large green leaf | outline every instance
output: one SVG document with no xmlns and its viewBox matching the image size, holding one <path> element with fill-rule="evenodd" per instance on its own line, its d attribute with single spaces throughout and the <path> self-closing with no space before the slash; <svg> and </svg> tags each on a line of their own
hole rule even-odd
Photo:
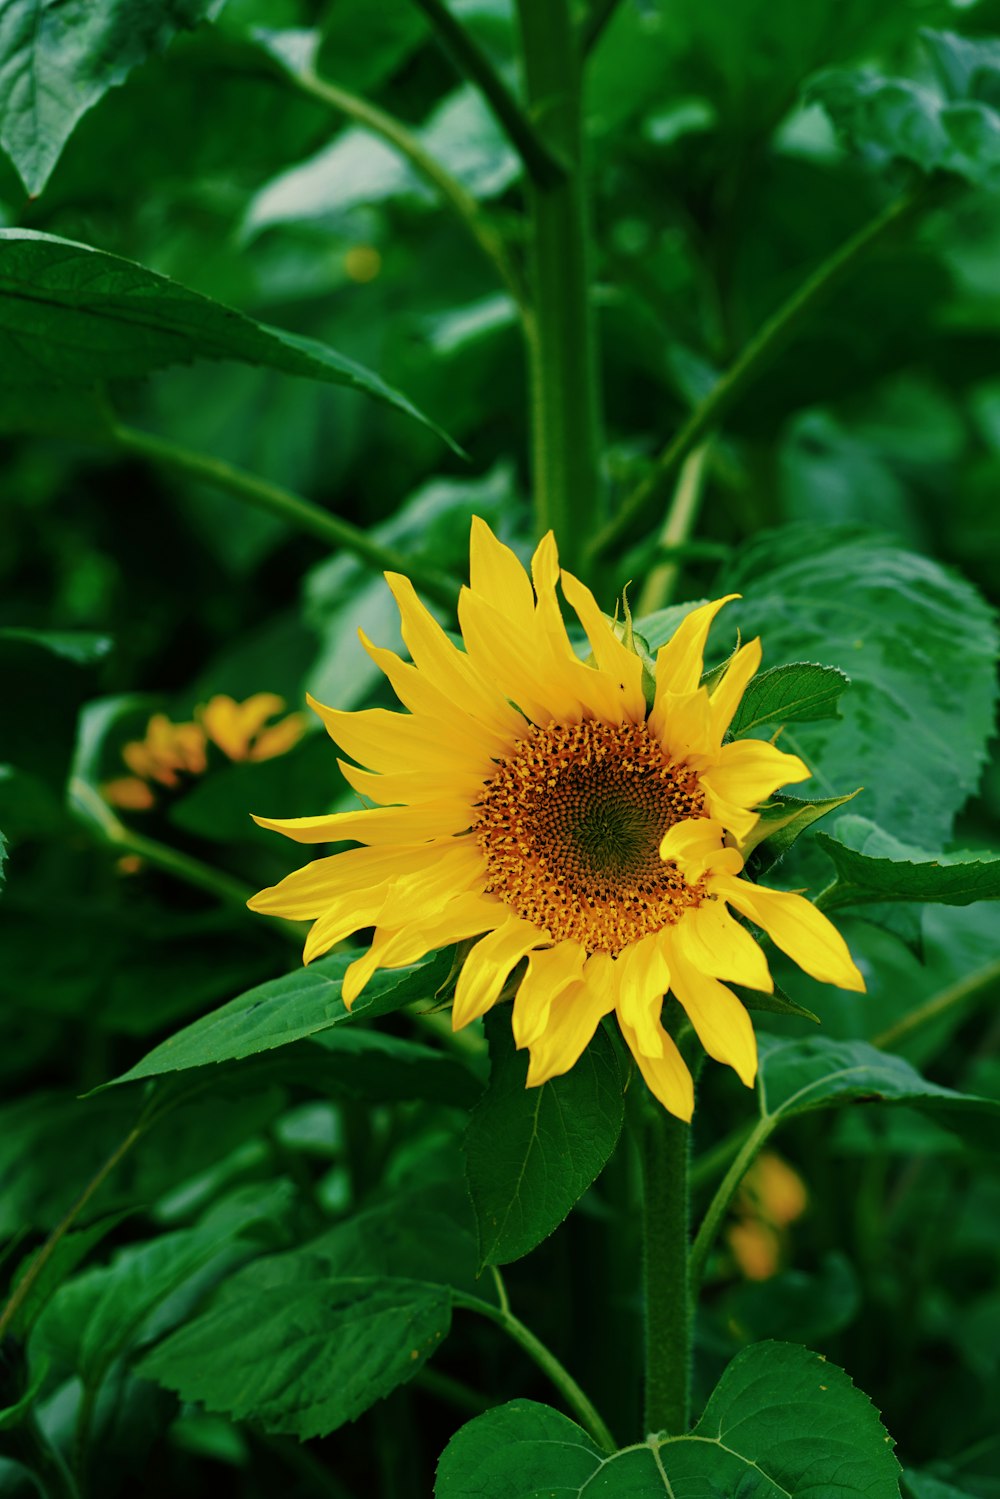
<svg viewBox="0 0 1000 1499">
<path fill-rule="evenodd" d="M 798 1345 L 766 1341 L 744 1351 L 730 1363 L 690 1436 L 656 1437 L 608 1456 L 572 1421 L 546 1406 L 517 1400 L 474 1419 L 453 1436 L 438 1466 L 435 1499 L 537 1499 L 556 1493 L 569 1499 L 599 1493 L 609 1499 L 737 1499 L 898 1499 L 899 1467 L 875 1407 L 841 1369 Z"/>
<path fill-rule="evenodd" d="M 877 535 L 846 527 L 793 527 L 761 538 L 749 547 L 724 583 L 745 597 L 725 611 L 718 627 L 720 640 L 737 624 L 745 637 L 761 634 L 766 660 L 798 659 L 806 652 L 846 670 L 853 685 L 841 701 L 842 720 L 790 727 L 782 737 L 782 747 L 801 753 L 816 775 L 806 794 L 833 795 L 846 786 L 864 785 L 863 810 L 894 834 L 932 848 L 948 841 L 954 816 L 978 783 L 994 715 L 996 634 L 993 614 L 973 587 L 932 560 L 902 550 Z"/>
<path fill-rule="evenodd" d="M 178 29 L 188 29 L 217 14 L 225 0 L 81 0 L 17 0 L 0 6 L 0 142 L 11 158 L 29 194 L 40 193 L 80 117 L 154 52 L 162 51 Z"/>
<path fill-rule="evenodd" d="M 759 1037 L 760 1063 L 758 1094 L 762 1118 L 773 1128 L 786 1119 L 821 1108 L 853 1102 L 880 1102 L 904 1104 L 919 1110 L 965 1138 L 969 1144 L 995 1149 L 1000 1142 L 1000 1101 L 964 1094 L 930 1082 L 901 1058 L 859 1041 L 837 1041 L 821 1036 L 788 1041 L 767 1035 Z"/>
<path fill-rule="evenodd" d="M 299 1041 L 360 1016 L 373 1017 L 389 1013 L 414 1000 L 430 1000 L 447 975 L 451 961 L 437 953 L 403 970 L 379 970 L 360 999 L 349 1012 L 340 997 L 344 972 L 358 954 L 342 952 L 252 989 L 170 1037 L 114 1082 L 125 1082 L 242 1058 Z"/>
<path fill-rule="evenodd" d="M 951 853 L 934 856 L 897 840 L 869 820 L 858 816 L 846 816 L 837 823 L 837 839 L 819 832 L 816 839 L 836 868 L 836 881 L 823 893 L 823 910 L 882 902 L 935 902 L 952 905 L 966 905 L 982 899 L 1000 899 L 1000 856 L 977 857 L 973 854 Z"/>
<path fill-rule="evenodd" d="M 561 1223 L 607 1162 L 624 1123 L 623 1082 L 614 1047 L 602 1029 L 570 1072 L 536 1088 L 525 1088 L 528 1055 L 514 1051 L 508 1013 L 501 1012 L 490 1018 L 489 1031 L 492 1068 L 489 1086 L 472 1114 L 465 1140 L 467 1179 L 477 1218 L 481 1263 L 501 1265 L 527 1254 Z"/>
<path fill-rule="evenodd" d="M 145 375 L 153 370 L 198 359 L 234 360 L 357 389 L 427 424 L 447 441 L 451 440 L 403 396 L 370 371 L 318 341 L 265 325 L 140 265 L 79 243 L 24 229 L 0 230 L 0 386 L 63 387 Z"/>
<path fill-rule="evenodd" d="M 253 1273 L 231 1278 L 208 1311 L 174 1333 L 138 1366 L 140 1373 L 215 1411 L 258 1422 L 268 1431 L 293 1434 L 303 1439 L 324 1435 L 357 1416 L 377 1400 L 415 1375 L 450 1329 L 451 1296 L 446 1287 L 418 1281 L 330 1275 L 321 1257 L 289 1256 L 280 1280 L 264 1287 L 256 1283 Z"/>
</svg>

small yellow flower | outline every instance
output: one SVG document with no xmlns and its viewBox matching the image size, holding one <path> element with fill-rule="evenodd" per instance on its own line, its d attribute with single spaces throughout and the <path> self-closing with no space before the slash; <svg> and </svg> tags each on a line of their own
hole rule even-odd
<svg viewBox="0 0 1000 1499">
<path fill-rule="evenodd" d="M 111 805 L 127 811 L 141 811 L 150 810 L 155 804 L 155 795 L 147 781 L 136 776 L 130 776 L 119 778 L 103 783 L 100 788 L 102 796 Z"/>
<path fill-rule="evenodd" d="M 419 601 L 406 577 L 388 573 L 411 662 L 361 639 L 408 711 L 338 711 L 309 700 L 338 744 L 366 769 L 341 764 L 349 785 L 378 806 L 320 817 L 256 821 L 304 843 L 355 842 L 362 846 L 314 862 L 251 900 L 253 910 L 314 922 L 304 950 L 308 962 L 365 927 L 375 928 L 372 944 L 345 971 L 343 1002 L 352 1004 L 377 969 L 405 966 L 439 947 L 479 938 L 466 954 L 456 986 L 452 1020 L 458 1030 L 493 1007 L 523 959 L 512 1015 L 515 1042 L 530 1051 L 529 1087 L 571 1069 L 603 1017 L 613 1012 L 644 1079 L 666 1108 L 684 1120 L 694 1111 L 692 1078 L 660 1016 L 666 994 L 677 997 L 709 1055 L 732 1066 L 748 1086 L 754 1081 L 758 1058 L 750 1017 L 726 981 L 770 993 L 773 983 L 763 951 L 727 907 L 750 919 L 814 978 L 861 991 L 864 983 L 837 929 L 802 896 L 756 886 L 738 877 L 744 861 L 734 844 L 754 830 L 757 806 L 780 786 L 810 776 L 802 760 L 755 739 L 725 743 L 730 722 L 762 655 L 758 639 L 739 648 L 711 692 L 700 684 L 707 631 L 726 598 L 693 610 L 656 657 L 654 707 L 647 709 L 640 658 L 619 639 L 586 586 L 560 568 L 551 532 L 536 548 L 530 580 L 515 555 L 477 518 L 471 532 L 471 587 L 462 590 L 457 614 L 466 650 L 459 649 Z M 591 661 L 580 660 L 567 635 L 556 591 L 559 582 L 590 643 Z"/>
<path fill-rule="evenodd" d="M 808 1201 L 806 1187 L 798 1173 L 776 1153 L 768 1151 L 761 1154 L 744 1177 L 736 1204 L 737 1220 L 731 1224 L 727 1232 L 729 1246 L 738 1266 L 748 1280 L 765 1280 L 771 1278 L 780 1269 L 789 1225 L 802 1216 Z"/>
<path fill-rule="evenodd" d="M 284 699 L 274 693 L 262 692 L 253 695 L 240 704 L 227 695 L 216 695 L 205 705 L 195 710 L 206 735 L 232 761 L 263 761 L 286 753 L 301 739 L 307 728 L 307 717 L 301 713 L 292 713 L 276 724 L 265 726 L 268 719 L 282 712 L 286 705 Z"/>
<path fill-rule="evenodd" d="M 206 768 L 205 732 L 195 723 L 173 723 L 165 714 L 159 713 L 150 718 L 144 740 L 127 743 L 122 750 L 123 759 L 135 776 L 147 781 L 152 780 L 172 789 L 180 785 L 179 773 L 202 774 Z"/>
</svg>

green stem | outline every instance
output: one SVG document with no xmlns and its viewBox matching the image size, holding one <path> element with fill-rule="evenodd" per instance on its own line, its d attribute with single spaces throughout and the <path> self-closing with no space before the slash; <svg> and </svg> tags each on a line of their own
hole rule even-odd
<svg viewBox="0 0 1000 1499">
<path fill-rule="evenodd" d="M 736 1193 L 745 1174 L 775 1127 L 777 1121 L 774 1116 L 767 1115 L 754 1126 L 712 1199 L 698 1230 L 692 1247 L 689 1266 L 689 1285 L 692 1304 L 696 1303 L 708 1257 L 731 1202 Z"/>
<path fill-rule="evenodd" d="M 453 1300 L 454 1305 L 477 1313 L 498 1325 L 529 1357 L 559 1391 L 568 1407 L 598 1445 L 610 1453 L 617 1451 L 617 1444 L 600 1415 L 574 1379 L 547 1346 L 506 1308 L 498 1306 L 462 1292 L 455 1292 Z"/>
<path fill-rule="evenodd" d="M 77 1218 L 116 1167 L 149 1126 L 151 1106 L 147 1106 L 134 1126 L 106 1160 L 46 1240 L 10 1297 L 0 1316 L 0 1342 L 6 1333 L 42 1271 Z"/>
<path fill-rule="evenodd" d="M 89 827 L 106 843 L 122 852 L 136 855 L 155 867 L 230 904 L 244 907 L 255 889 L 231 876 L 186 854 L 129 829 L 116 816 L 94 788 L 80 778 L 74 777 L 70 783 L 71 799 Z"/>
<path fill-rule="evenodd" d="M 531 404 L 532 461 L 536 532 L 555 530 L 565 566 L 577 567 L 584 543 L 599 515 L 598 436 L 598 383 L 594 329 L 590 301 L 590 234 L 583 154 L 581 61 L 568 0 L 517 0 L 529 109 L 542 123 L 547 141 L 570 168 L 564 180 L 552 186 L 529 183 L 530 259 L 534 316 L 528 339 Z"/>
<path fill-rule="evenodd" d="M 920 188 L 901 195 L 828 257 L 763 325 L 661 453 L 651 473 L 627 496 L 616 516 L 593 537 L 587 556 L 594 562 L 632 533 L 662 499 L 678 466 L 738 401 L 823 298 L 858 264 L 874 245 L 925 199 Z"/>
<path fill-rule="evenodd" d="M 679 1435 L 689 1428 L 692 1348 L 692 1302 L 688 1291 L 690 1127 L 663 1110 L 648 1111 L 641 1124 L 640 1145 L 643 1179 L 643 1218 L 645 1317 L 645 1428 L 648 1433 L 664 1431 Z"/>
<path fill-rule="evenodd" d="M 460 72 L 479 88 L 500 126 L 518 153 L 530 177 L 544 187 L 552 185 L 566 177 L 566 169 L 536 128 L 476 40 L 458 20 L 442 0 L 413 0 L 437 32 L 442 45 L 452 58 Z"/>
<path fill-rule="evenodd" d="M 688 455 L 682 466 L 678 481 L 659 540 L 662 549 L 680 549 L 689 541 L 696 523 L 702 499 L 710 441 L 706 441 Z M 682 567 L 682 558 L 676 555 L 655 565 L 647 576 L 636 605 L 636 613 L 641 616 L 670 604 Z"/>
<path fill-rule="evenodd" d="M 459 586 L 435 570 L 374 541 L 369 534 L 294 493 L 260 477 L 240 469 L 220 459 L 185 448 L 172 441 L 114 422 L 109 433 L 116 446 L 154 463 L 219 488 L 274 515 L 335 548 L 346 549 L 376 569 L 406 573 L 427 596 L 453 611 Z"/>
<path fill-rule="evenodd" d="M 528 306 L 528 298 L 520 270 L 511 257 L 504 239 L 484 215 L 477 200 L 423 145 L 416 135 L 392 115 L 307 68 L 300 72 L 287 72 L 287 76 L 305 93 L 346 116 L 392 145 L 440 195 L 454 213 L 524 314 Z"/>
<path fill-rule="evenodd" d="M 891 1049 L 917 1031 L 971 999 L 981 997 L 1000 982 L 1000 960 L 996 960 L 946 988 L 873 1038 L 871 1044 L 881 1049 Z"/>
<path fill-rule="evenodd" d="M 745 1143 L 753 1127 L 749 1122 L 738 1126 L 714 1145 L 704 1151 L 693 1164 L 691 1172 L 691 1184 L 694 1191 L 710 1182 L 731 1163 Z"/>
<path fill-rule="evenodd" d="M 587 57 L 599 41 L 620 0 L 591 0 L 590 9 L 581 26 L 580 35 L 580 49 L 583 56 Z"/>
</svg>

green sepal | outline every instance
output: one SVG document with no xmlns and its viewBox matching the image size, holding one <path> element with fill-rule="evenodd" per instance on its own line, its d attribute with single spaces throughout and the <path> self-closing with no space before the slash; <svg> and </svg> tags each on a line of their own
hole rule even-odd
<svg viewBox="0 0 1000 1499">
<path fill-rule="evenodd" d="M 863 788 L 858 788 L 853 792 L 840 796 L 813 801 L 778 794 L 758 808 L 759 820 L 752 832 L 738 846 L 745 860 L 756 851 L 756 867 L 760 871 L 770 868 L 782 858 L 806 828 L 856 797 Z"/>
</svg>

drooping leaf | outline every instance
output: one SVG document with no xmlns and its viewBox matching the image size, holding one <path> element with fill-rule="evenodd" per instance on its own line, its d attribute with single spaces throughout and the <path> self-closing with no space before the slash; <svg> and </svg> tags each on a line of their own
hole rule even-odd
<svg viewBox="0 0 1000 1499">
<path fill-rule="evenodd" d="M 40 194 L 79 118 L 149 56 L 164 49 L 178 29 L 191 29 L 217 14 L 225 0 L 104 0 L 99 4 L 86 0 L 20 0 L 0 8 L 0 144 L 9 154 L 29 194 Z"/>
<path fill-rule="evenodd" d="M 918 1110 L 964 1138 L 970 1144 L 988 1148 L 1000 1142 L 1000 1101 L 957 1092 L 929 1081 L 901 1058 L 859 1041 L 837 1041 L 824 1037 L 784 1040 L 764 1035 L 759 1037 L 760 1065 L 758 1092 L 762 1118 L 778 1123 L 806 1112 L 847 1103 L 898 1103 Z"/>
<path fill-rule="evenodd" d="M 66 1233 L 33 1276 L 32 1283 L 10 1325 L 13 1335 L 23 1338 L 41 1314 L 59 1287 L 102 1239 L 130 1214 L 128 1209 L 100 1219 L 89 1226 Z M 40 1251 L 35 1251 L 24 1260 L 12 1282 L 12 1291 L 18 1287 L 26 1275 L 33 1273 Z"/>
<path fill-rule="evenodd" d="M 820 1023 L 819 1017 L 813 1012 L 795 1002 L 778 986 L 770 993 L 750 989 L 732 982 L 729 986 L 748 1010 L 766 1013 L 781 1014 Z"/>
<path fill-rule="evenodd" d="M 390 1013 L 415 1000 L 430 1000 L 449 972 L 450 958 L 437 953 L 403 970 L 380 970 L 350 1012 L 340 997 L 343 973 L 357 954 L 339 953 L 252 989 L 172 1036 L 113 1082 L 120 1083 L 246 1057 L 299 1041 L 362 1015 L 371 1018 Z"/>
<path fill-rule="evenodd" d="M 877 535 L 850 527 L 791 527 L 754 540 L 725 578 L 723 588 L 744 594 L 720 616 L 718 640 L 739 625 L 744 638 L 760 634 L 769 662 L 809 653 L 846 671 L 853 685 L 841 702 L 842 720 L 791 726 L 782 737 L 782 747 L 801 755 L 815 772 L 818 788 L 829 795 L 839 786 L 865 786 L 864 811 L 895 834 L 935 848 L 949 838 L 954 815 L 977 786 L 994 715 L 996 634 L 993 613 L 973 587 L 929 558 L 902 550 Z"/>
<path fill-rule="evenodd" d="M 850 685 L 850 679 L 838 668 L 810 663 L 799 662 L 764 670 L 752 679 L 735 714 L 731 728 L 734 737 L 744 736 L 761 725 L 841 717 L 838 705 L 841 696 Z"/>
<path fill-rule="evenodd" d="M 467 1179 L 477 1218 L 481 1263 L 499 1265 L 522 1257 L 549 1235 L 562 1221 L 604 1167 L 617 1141 L 623 1124 L 623 1081 L 614 1047 L 601 1029 L 571 1071 L 536 1088 L 525 1088 L 528 1055 L 515 1052 L 508 1013 L 498 1013 L 488 1023 L 491 1058 L 491 1081 L 470 1119 L 465 1143 Z"/>
<path fill-rule="evenodd" d="M 399 393 L 372 372 L 320 342 L 257 321 L 131 261 L 76 242 L 25 229 L 0 229 L 0 386 L 11 384 L 37 388 L 93 385 L 101 381 L 141 376 L 160 368 L 197 359 L 232 360 L 354 388 L 419 420 L 450 442 L 446 435 Z"/>
<path fill-rule="evenodd" d="M 968 1490 L 959 1490 L 953 1485 L 927 1473 L 921 1473 L 912 1469 L 905 1469 L 903 1476 L 903 1489 L 909 1499 L 973 1499 Z"/>
<path fill-rule="evenodd" d="M 250 1275 L 230 1278 L 210 1308 L 173 1334 L 139 1364 L 139 1372 L 211 1410 L 258 1422 L 268 1431 L 295 1435 L 303 1440 L 329 1433 L 414 1376 L 450 1330 L 451 1297 L 446 1287 L 411 1280 L 329 1276 L 320 1258 L 289 1257 L 287 1280 L 261 1288 Z"/>
<path fill-rule="evenodd" d="M 705 1499 L 726 1496 L 742 1499 L 780 1499 L 784 1495 L 808 1495 L 810 1499 L 898 1499 L 899 1467 L 875 1407 L 842 1369 L 798 1345 L 765 1341 L 740 1353 L 727 1368 L 693 1431 L 688 1436 L 656 1437 L 608 1457 L 571 1419 L 531 1401 L 513 1401 L 469 1422 L 450 1441 L 439 1464 L 434 1499 L 538 1499 L 551 1492 L 574 1499 L 599 1492 L 608 1499 Z"/>
<path fill-rule="evenodd" d="M 816 842 L 828 854 L 836 869 L 836 881 L 823 895 L 824 911 L 882 902 L 935 902 L 952 905 L 966 905 L 978 900 L 1000 899 L 1000 856 L 951 853 L 932 856 L 918 848 L 900 842 L 868 819 L 849 815 L 838 822 L 838 838 L 819 832 Z"/>
</svg>

